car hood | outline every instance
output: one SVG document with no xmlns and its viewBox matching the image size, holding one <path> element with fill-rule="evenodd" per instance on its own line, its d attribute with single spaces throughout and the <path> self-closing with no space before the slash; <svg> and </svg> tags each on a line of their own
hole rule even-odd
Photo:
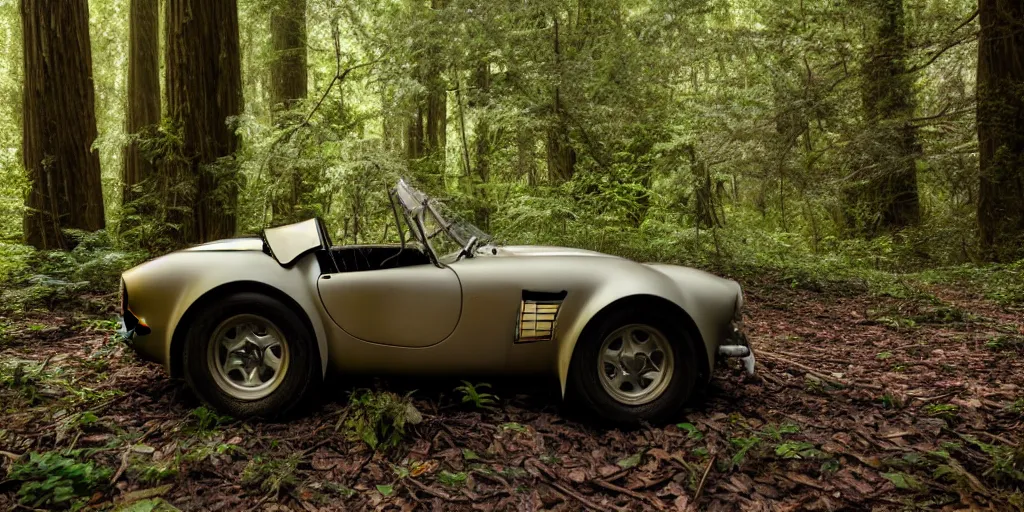
<svg viewBox="0 0 1024 512">
<path fill-rule="evenodd" d="M 191 247 L 183 250 L 185 252 L 214 251 L 262 251 L 264 246 L 263 242 L 260 238 L 252 237 L 243 238 L 226 239 L 209 242 Z"/>
<path fill-rule="evenodd" d="M 493 248 L 497 251 L 496 256 L 522 257 L 549 257 L 582 256 L 597 257 L 616 258 L 617 257 L 589 250 L 552 246 L 521 245 L 523 246 L 499 246 Z M 489 250 L 492 248 L 488 248 L 484 250 Z"/>
</svg>

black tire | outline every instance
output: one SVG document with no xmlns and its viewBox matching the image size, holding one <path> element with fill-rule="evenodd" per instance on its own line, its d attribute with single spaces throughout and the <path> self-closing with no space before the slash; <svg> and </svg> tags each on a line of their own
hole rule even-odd
<svg viewBox="0 0 1024 512">
<path fill-rule="evenodd" d="M 306 405 L 322 383 L 321 361 L 315 338 L 297 312 L 276 299 L 260 293 L 244 292 L 234 294 L 205 306 L 188 331 L 183 354 L 185 379 L 192 390 L 202 401 L 224 414 L 237 418 L 276 418 L 295 411 L 301 406 Z M 269 321 L 282 335 L 287 345 L 288 355 L 280 381 L 268 395 L 255 399 L 240 399 L 229 393 L 215 374 L 218 370 L 211 366 L 210 354 L 213 333 L 222 323 L 239 315 L 253 315 Z"/>
<path fill-rule="evenodd" d="M 636 425 L 642 421 L 657 424 L 666 422 L 675 418 L 690 399 L 696 387 L 698 368 L 691 339 L 677 321 L 656 309 L 624 308 L 595 319 L 595 324 L 588 326 L 574 348 L 567 382 L 569 399 L 576 401 L 602 418 L 619 425 Z M 615 331 L 630 324 L 636 324 L 653 327 L 665 336 L 673 353 L 673 371 L 667 385 L 656 398 L 646 403 L 634 405 L 621 402 L 612 396 L 602 385 L 597 363 L 603 341 Z"/>
</svg>

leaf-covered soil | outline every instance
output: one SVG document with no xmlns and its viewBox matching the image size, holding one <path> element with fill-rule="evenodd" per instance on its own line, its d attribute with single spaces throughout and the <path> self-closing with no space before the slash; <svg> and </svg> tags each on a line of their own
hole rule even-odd
<svg viewBox="0 0 1024 512">
<path fill-rule="evenodd" d="M 709 510 L 1022 509 L 1024 498 L 1024 308 L 987 302 L 966 289 L 933 288 L 915 290 L 910 300 L 839 290 L 807 291 L 765 278 L 747 282 L 747 325 L 759 357 L 758 376 L 746 378 L 736 364 L 720 366 L 699 407 L 681 412 L 678 423 L 625 431 L 603 426 L 563 408 L 549 383 L 491 382 L 500 399 L 494 411 L 463 405 L 452 381 L 331 381 L 327 386 L 333 396 L 304 417 L 281 423 L 238 422 L 218 417 L 200 406 L 181 382 L 169 379 L 158 366 L 141 362 L 112 338 L 110 322 L 64 314 L 30 313 L 0 320 L 0 477 L 35 453 L 58 452 L 106 471 L 81 500 L 99 508 L 135 502 L 137 511 L 168 503 L 183 510 L 403 510 L 417 508 L 452 510 L 616 510 L 705 509 Z M 411 394 L 423 421 L 409 426 L 401 444 L 384 454 L 349 436 L 349 392 L 356 386 Z M 23 481 L 0 481 L 0 509 L 15 508 Z"/>
</svg>

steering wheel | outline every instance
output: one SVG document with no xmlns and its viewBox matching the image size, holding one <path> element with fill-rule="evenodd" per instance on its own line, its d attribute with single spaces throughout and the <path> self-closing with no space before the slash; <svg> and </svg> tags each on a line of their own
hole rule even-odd
<svg viewBox="0 0 1024 512">
<path fill-rule="evenodd" d="M 472 257 L 473 251 L 478 241 L 478 236 L 472 236 L 467 242 L 465 246 L 461 250 L 455 260 L 458 261 L 466 257 Z"/>
</svg>

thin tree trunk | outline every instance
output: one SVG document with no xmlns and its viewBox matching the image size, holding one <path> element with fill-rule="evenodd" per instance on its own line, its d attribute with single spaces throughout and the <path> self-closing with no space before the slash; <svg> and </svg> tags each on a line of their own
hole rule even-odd
<svg viewBox="0 0 1024 512">
<path fill-rule="evenodd" d="M 128 101 L 126 117 L 126 133 L 132 136 L 143 136 L 160 122 L 159 48 L 158 20 L 159 12 L 159 0 L 130 0 L 128 83 L 127 88 Z M 138 198 L 134 189 L 142 182 L 152 176 L 153 164 L 140 153 L 138 141 L 131 140 L 124 148 L 122 172 L 122 205 L 128 205 Z"/>
<path fill-rule="evenodd" d="M 22 158 L 31 186 L 27 199 L 23 225 L 25 243 L 41 249 L 65 249 L 69 246 L 60 230 L 67 228 L 95 231 L 104 228 L 104 207 L 101 187 L 99 154 L 91 147 L 97 136 L 89 27 L 88 4 L 86 0 L 21 0 L 24 75 Z"/>
<path fill-rule="evenodd" d="M 217 160 L 234 154 L 240 139 L 228 125 L 228 118 L 240 114 L 242 103 L 237 7 L 236 0 L 166 0 L 166 84 L 169 118 L 180 132 L 181 156 L 168 162 L 168 173 L 172 183 L 183 182 L 194 184 L 194 195 L 177 196 L 175 207 L 181 208 L 194 205 L 193 215 L 180 215 L 180 241 L 186 243 L 212 240 L 233 235 L 236 228 L 236 212 L 238 185 L 232 164 Z"/>
<path fill-rule="evenodd" d="M 491 210 L 487 190 L 487 186 L 490 181 L 491 167 L 491 159 L 493 151 L 493 135 L 486 109 L 490 100 L 491 73 L 487 62 L 481 62 L 475 72 L 475 82 L 476 88 L 474 106 L 484 111 L 478 112 L 476 126 L 474 131 L 475 145 L 474 186 L 477 204 L 475 210 L 476 224 L 486 231 L 489 230 L 489 222 Z"/>
<path fill-rule="evenodd" d="M 977 77 L 978 96 L 977 125 L 980 154 L 980 183 L 977 215 L 982 249 L 985 258 L 995 261 L 1013 261 L 1024 257 L 1024 4 L 1019 0 L 979 0 L 980 31 Z"/>
<path fill-rule="evenodd" d="M 570 180 L 573 176 L 575 171 L 576 153 L 570 141 L 568 125 L 561 96 L 561 86 L 557 83 L 554 88 L 551 112 L 552 120 L 548 130 L 546 142 L 548 171 L 549 179 L 552 183 L 560 183 Z M 553 47 L 556 67 L 558 75 L 556 81 L 561 82 L 561 61 L 562 57 L 558 17 L 556 13 L 553 29 Z"/>
</svg>

